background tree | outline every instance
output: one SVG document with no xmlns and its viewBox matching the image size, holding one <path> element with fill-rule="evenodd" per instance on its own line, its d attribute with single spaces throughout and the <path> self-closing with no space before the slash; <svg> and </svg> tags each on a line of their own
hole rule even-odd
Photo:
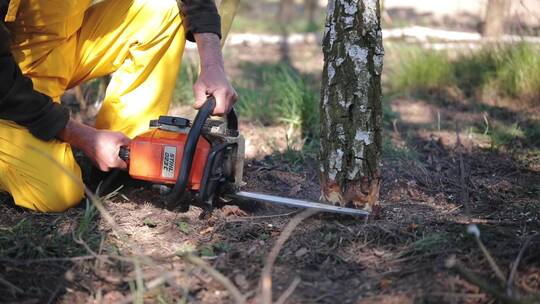
<svg viewBox="0 0 540 304">
<path fill-rule="evenodd" d="M 295 6 L 294 0 L 280 0 L 278 10 L 276 17 L 277 21 L 287 23 L 293 17 L 294 11 L 294 4 Z"/>
<path fill-rule="evenodd" d="M 482 35 L 486 37 L 501 37 L 504 33 L 504 29 L 506 22 L 506 18 L 510 8 L 511 4 L 510 0 L 490 0 L 487 2 L 486 13 L 482 30 Z"/>
<path fill-rule="evenodd" d="M 324 65 L 321 94 L 321 148 L 320 152 L 321 162 L 320 168 L 321 172 L 322 197 L 328 202 L 344 206 L 349 205 L 364 209 L 377 211 L 380 182 L 380 168 L 382 109 L 381 76 L 384 52 L 380 22 L 380 8 L 378 0 L 330 0 L 327 9 L 327 16 L 323 41 Z"/>
<path fill-rule="evenodd" d="M 308 23 L 308 27 L 311 28 L 316 26 L 316 16 L 318 4 L 318 0 L 304 0 L 304 5 L 306 18 Z"/>
</svg>

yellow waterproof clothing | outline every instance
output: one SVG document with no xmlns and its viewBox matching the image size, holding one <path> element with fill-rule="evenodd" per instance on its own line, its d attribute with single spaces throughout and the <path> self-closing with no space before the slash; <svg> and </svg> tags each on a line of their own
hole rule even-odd
<svg viewBox="0 0 540 304">
<path fill-rule="evenodd" d="M 90 79 L 113 73 L 105 98 L 96 121 L 97 128 L 121 131 L 131 138 L 147 129 L 148 121 L 167 113 L 179 68 L 185 41 L 185 34 L 177 4 L 175 0 L 106 0 L 90 6 L 90 0 L 11 0 L 5 19 L 12 35 L 12 52 L 23 73 L 32 79 L 35 89 L 58 101 L 63 92 Z M 0 120 L 0 189 L 11 193 L 17 205 L 39 211 L 55 212 L 62 211 L 78 203 L 84 195 L 80 169 L 74 159 L 69 145 L 56 140 L 46 142 L 36 138 L 25 128 L 6 120 Z"/>
</svg>

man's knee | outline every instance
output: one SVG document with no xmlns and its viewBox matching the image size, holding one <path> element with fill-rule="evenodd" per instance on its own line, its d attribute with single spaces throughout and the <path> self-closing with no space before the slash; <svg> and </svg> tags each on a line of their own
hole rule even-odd
<svg viewBox="0 0 540 304">
<path fill-rule="evenodd" d="M 79 204 L 84 196 L 84 189 L 82 183 L 79 185 L 72 185 L 71 187 L 62 189 L 51 189 L 43 199 L 43 200 L 40 204 L 42 210 L 38 211 L 51 212 L 62 212 Z"/>
<path fill-rule="evenodd" d="M 84 198 L 84 186 L 82 180 L 71 176 L 59 177 L 50 177 L 49 179 L 38 182 L 34 182 L 27 180 L 20 176 L 17 178 L 11 178 L 11 187 L 7 191 L 11 193 L 16 205 L 40 212 L 62 212 L 77 205 Z"/>
</svg>

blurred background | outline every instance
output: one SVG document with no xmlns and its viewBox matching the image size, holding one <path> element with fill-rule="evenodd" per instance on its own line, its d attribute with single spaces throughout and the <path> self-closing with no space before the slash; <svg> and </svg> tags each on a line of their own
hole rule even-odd
<svg viewBox="0 0 540 304">
<path fill-rule="evenodd" d="M 538 124 L 534 124 L 540 103 L 540 59 L 538 53 L 540 25 L 540 2 L 533 0 L 483 0 L 427 1 L 383 0 L 381 4 L 382 10 L 381 18 L 386 55 L 384 65 L 383 87 L 385 98 L 385 121 L 389 130 L 396 131 L 402 123 L 407 130 L 434 132 L 444 137 L 444 129 L 453 132 L 456 120 L 478 144 L 494 147 L 504 146 L 518 139 L 531 144 L 540 140 Z M 252 0 L 242 1 L 224 50 L 228 74 L 240 95 L 237 109 L 246 125 L 245 132 L 248 138 L 248 156 L 259 158 L 276 151 L 295 150 L 315 152 L 319 117 L 318 105 L 323 58 L 321 47 L 327 0 Z M 188 115 L 193 98 L 191 87 L 198 75 L 198 58 L 194 44 L 188 43 L 173 102 L 172 113 Z M 85 112 L 93 112 L 98 107 L 106 86 L 106 77 L 87 84 L 75 94 L 93 106 Z M 401 139 L 387 144 L 386 148 L 408 146 L 407 136 L 400 135 Z M 84 119 L 91 119 L 92 113 L 82 115 Z"/>
</svg>

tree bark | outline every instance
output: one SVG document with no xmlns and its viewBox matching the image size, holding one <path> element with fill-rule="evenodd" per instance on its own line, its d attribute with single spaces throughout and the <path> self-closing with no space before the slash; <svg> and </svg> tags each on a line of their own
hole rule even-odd
<svg viewBox="0 0 540 304">
<path fill-rule="evenodd" d="M 507 14 L 510 8 L 511 0 L 489 0 L 487 4 L 486 13 L 483 26 L 482 33 L 484 37 L 496 38 L 502 36 L 504 33 L 505 24 Z"/>
<path fill-rule="evenodd" d="M 327 16 L 323 41 L 324 65 L 320 103 L 321 125 L 320 173 L 323 199 L 335 205 L 355 207 L 377 213 L 379 209 L 380 167 L 381 152 L 382 104 L 381 79 L 384 52 L 380 22 L 380 8 L 378 0 L 330 0 L 327 9 Z"/>
</svg>

